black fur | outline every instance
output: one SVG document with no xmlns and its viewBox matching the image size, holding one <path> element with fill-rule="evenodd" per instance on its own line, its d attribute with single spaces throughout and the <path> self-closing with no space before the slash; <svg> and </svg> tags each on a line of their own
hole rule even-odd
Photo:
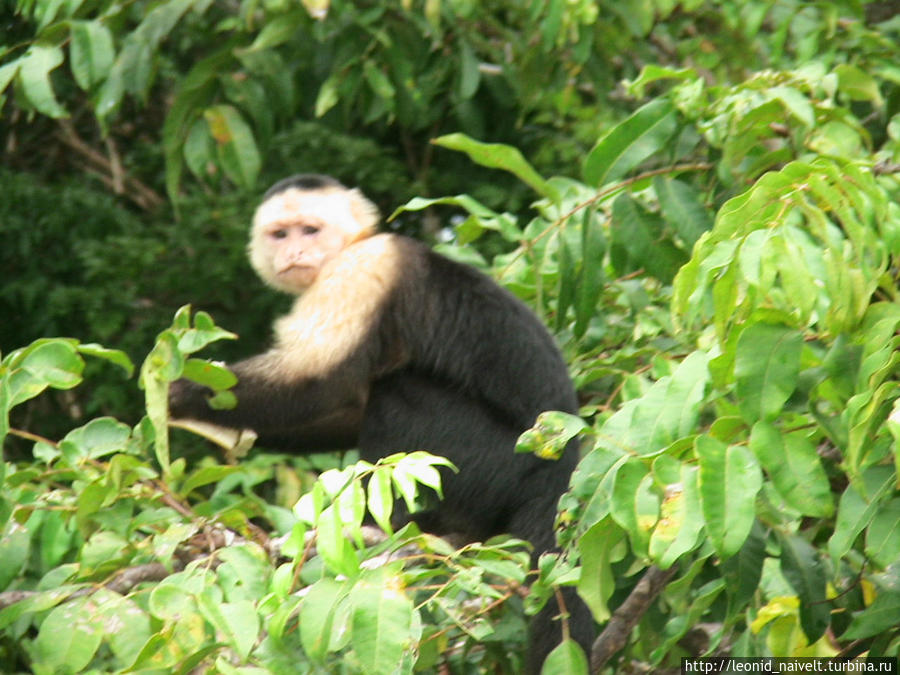
<svg viewBox="0 0 900 675">
<path fill-rule="evenodd" d="M 200 388 L 180 381 L 171 401 L 174 416 L 199 418 L 225 426 L 255 429 L 263 446 L 301 452 L 358 447 L 363 458 L 373 462 L 390 453 L 423 449 L 448 458 L 459 468 L 459 473 L 443 472 L 444 499 L 432 510 L 413 516 L 423 528 L 436 534 L 458 533 L 474 541 L 507 532 L 532 542 L 535 558 L 555 547 L 553 524 L 557 503 L 579 458 L 577 444 L 573 441 L 558 462 L 512 452 L 517 438 L 545 410 L 577 411 L 576 396 L 564 362 L 549 332 L 525 305 L 482 273 L 441 256 L 414 240 L 391 235 L 402 248 L 403 269 L 395 289 L 384 301 L 379 319 L 361 348 L 325 378 L 279 382 L 276 374 L 259 372 L 262 355 L 231 366 L 240 380 L 234 390 L 239 402 L 235 409 L 215 411 L 207 407 Z M 560 642 L 559 623 L 554 621 L 556 602 L 552 599 L 533 623 L 530 633 L 529 672 L 538 672 L 545 655 Z M 588 650 L 593 624 L 589 611 L 571 588 L 565 594 L 573 636 Z M 333 184 L 308 175 L 277 183 L 268 194 L 294 187 L 313 189 Z"/>
</svg>

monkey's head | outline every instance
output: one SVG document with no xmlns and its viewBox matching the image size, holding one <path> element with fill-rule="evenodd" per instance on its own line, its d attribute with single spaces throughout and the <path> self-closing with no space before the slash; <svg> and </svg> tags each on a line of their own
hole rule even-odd
<svg viewBox="0 0 900 675">
<path fill-rule="evenodd" d="M 274 288 L 293 294 L 300 294 L 315 281 L 323 266 L 351 244 L 374 234 L 379 217 L 377 209 L 359 190 L 348 188 L 333 178 L 310 174 L 302 174 L 279 181 L 268 190 L 254 216 L 248 252 L 251 264 L 262 279 Z"/>
</svg>

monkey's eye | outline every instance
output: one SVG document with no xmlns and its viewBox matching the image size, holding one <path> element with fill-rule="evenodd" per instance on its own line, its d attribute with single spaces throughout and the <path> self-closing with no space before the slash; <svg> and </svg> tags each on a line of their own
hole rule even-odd
<svg viewBox="0 0 900 675">
<path fill-rule="evenodd" d="M 287 238 L 288 234 L 287 229 L 278 229 L 270 232 L 270 236 L 275 239 L 283 239 Z"/>
<path fill-rule="evenodd" d="M 302 234 L 307 235 L 312 235 L 316 234 L 320 231 L 319 227 L 311 225 L 304 225 L 301 229 Z"/>
</svg>

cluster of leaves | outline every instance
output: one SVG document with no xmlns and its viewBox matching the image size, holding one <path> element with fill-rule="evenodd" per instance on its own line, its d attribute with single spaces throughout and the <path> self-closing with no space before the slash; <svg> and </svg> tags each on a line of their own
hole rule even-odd
<svg viewBox="0 0 900 675">
<path fill-rule="evenodd" d="M 147 416 L 133 428 L 111 418 L 97 418 L 56 442 L 8 427 L 9 410 L 50 388 L 66 390 L 82 383 L 85 356 L 112 362 L 129 373 L 134 369 L 125 353 L 67 339 L 44 339 L 7 355 L 0 364 L 0 438 L 12 433 L 34 440 L 34 462 L 21 466 L 0 464 L 0 591 L 0 658 L 11 672 L 26 669 L 42 672 L 122 671 L 189 672 L 203 664 L 208 671 L 228 674 L 302 671 L 387 673 L 428 667 L 442 659 L 451 643 L 457 667 L 470 667 L 488 659 L 513 669 L 525 626 L 515 600 L 528 572 L 529 554 L 520 541 L 504 539 L 459 549 L 410 525 L 395 533 L 390 525 L 395 499 L 403 499 L 413 511 L 422 488 L 441 492 L 437 467 L 449 464 L 423 452 L 386 457 L 376 465 L 360 462 L 325 472 L 297 504 L 282 506 L 262 501 L 251 488 L 272 476 L 272 466 L 252 460 L 229 466 L 210 459 L 190 469 L 183 458 L 170 462 L 166 418 L 166 382 L 200 365 L 189 354 L 228 334 L 200 312 L 193 319 L 183 309 L 141 366 L 140 380 L 146 396 Z M 364 537 L 363 517 L 367 509 L 387 534 L 373 541 Z M 207 366 L 202 377 L 213 386 L 227 385 L 228 372 Z M 464 647 L 485 640 L 487 650 Z"/>
<path fill-rule="evenodd" d="M 584 434 L 587 451 L 561 504 L 562 540 L 581 552 L 580 592 L 601 624 L 611 620 L 611 601 L 638 571 L 652 566 L 678 570 L 654 615 L 645 618 L 628 653 L 659 668 L 677 664 L 683 638 L 700 623 L 710 625 L 705 650 L 736 655 L 805 656 L 868 653 L 895 656 L 900 652 L 900 541 L 896 531 L 900 458 L 897 419 L 899 409 L 897 284 L 900 111 L 885 104 L 883 92 L 896 92 L 896 59 L 878 61 L 868 72 L 847 63 L 829 72 L 819 63 L 792 71 L 761 73 L 739 85 L 714 88 L 692 71 L 649 67 L 629 85 L 634 92 L 665 79 L 674 84 L 600 139 L 583 164 L 583 182 L 540 178 L 514 149 L 449 136 L 437 142 L 468 152 L 476 161 L 514 173 L 541 195 L 537 217 L 522 227 L 512 215 L 493 213 L 466 197 L 441 199 L 470 213 L 459 231 L 468 239 L 487 229 L 528 245 L 492 263 L 495 273 L 544 309 L 578 353 L 574 366 L 582 391 L 597 394 L 581 412 L 593 415 L 594 426 Z M 631 332 L 624 350 L 616 348 L 624 327 Z M 850 109 L 866 112 L 874 134 Z M 545 431 L 533 444 L 552 443 Z M 430 205 L 419 199 L 404 208 Z"/>
</svg>

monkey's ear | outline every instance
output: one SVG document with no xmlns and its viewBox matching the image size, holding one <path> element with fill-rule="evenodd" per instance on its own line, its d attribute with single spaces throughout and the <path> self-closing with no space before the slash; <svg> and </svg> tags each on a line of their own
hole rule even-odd
<svg viewBox="0 0 900 675">
<path fill-rule="evenodd" d="M 350 209 L 353 216 L 360 227 L 360 233 L 362 237 L 368 236 L 374 233 L 376 226 L 380 219 L 380 214 L 376 206 L 356 187 L 348 191 L 348 197 Z"/>
</svg>

